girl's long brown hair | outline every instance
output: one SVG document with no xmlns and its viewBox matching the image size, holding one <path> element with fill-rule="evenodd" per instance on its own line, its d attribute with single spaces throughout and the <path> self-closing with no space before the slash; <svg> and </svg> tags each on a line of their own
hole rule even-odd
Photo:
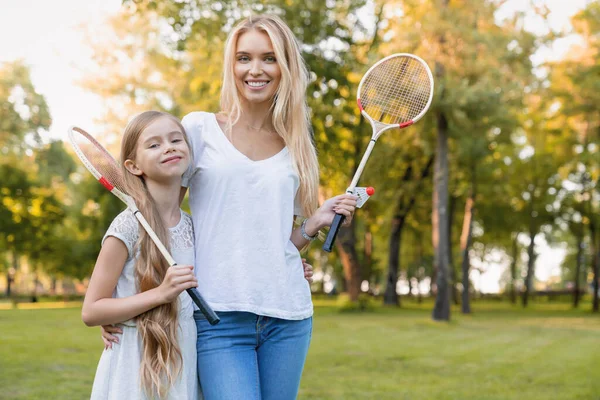
<svg viewBox="0 0 600 400">
<path fill-rule="evenodd" d="M 155 307 L 137 317 L 137 326 L 142 339 L 142 351 L 140 373 L 142 387 L 149 396 L 163 398 L 174 383 L 181 371 L 182 363 L 182 355 L 178 343 L 178 300 Z M 187 142 L 184 129 L 179 120 L 169 114 L 156 111 L 148 111 L 140 114 L 130 121 L 125 130 L 121 146 L 121 164 L 127 193 L 134 198 L 139 209 L 163 244 L 169 249 L 170 241 L 169 232 L 159 213 L 154 200 L 148 191 L 144 178 L 131 173 L 123 166 L 126 160 L 135 161 L 139 138 L 143 131 L 151 124 L 160 118 L 171 118 L 180 128 Z M 143 292 L 158 287 L 164 278 L 169 265 L 144 229 L 140 229 L 138 242 L 136 248 L 137 256 L 134 269 L 139 292 Z"/>
</svg>

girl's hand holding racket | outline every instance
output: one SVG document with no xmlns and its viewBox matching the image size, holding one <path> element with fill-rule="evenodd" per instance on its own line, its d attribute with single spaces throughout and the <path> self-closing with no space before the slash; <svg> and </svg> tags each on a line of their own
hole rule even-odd
<svg viewBox="0 0 600 400">
<path fill-rule="evenodd" d="M 168 268 L 164 279 L 160 286 L 157 288 L 162 302 L 166 303 L 175 301 L 179 295 L 185 290 L 198 286 L 198 283 L 193 271 L 193 266 L 185 265 L 175 265 Z"/>
</svg>

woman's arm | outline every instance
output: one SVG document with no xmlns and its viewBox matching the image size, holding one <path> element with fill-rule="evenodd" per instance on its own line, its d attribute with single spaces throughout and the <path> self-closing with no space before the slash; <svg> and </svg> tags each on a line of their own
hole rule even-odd
<svg viewBox="0 0 600 400">
<path fill-rule="evenodd" d="M 82 321 L 89 326 L 105 325 L 119 323 L 135 317 L 157 306 L 173 301 L 185 289 L 197 286 L 197 282 L 194 276 L 192 266 L 177 266 L 169 268 L 163 282 L 159 287 L 125 298 L 111 298 L 128 256 L 127 248 L 119 239 L 110 236 L 104 242 L 97 260 L 84 301 L 82 312 Z"/>
<path fill-rule="evenodd" d="M 315 236 L 319 230 L 327 226 L 330 226 L 336 213 L 343 214 L 346 218 L 344 223 L 344 227 L 350 224 L 357 202 L 357 196 L 350 194 L 343 194 L 326 200 L 323 204 L 312 216 L 307 219 L 305 226 L 305 231 L 308 236 Z M 293 231 L 290 239 L 300 251 L 304 248 L 311 242 L 302 236 L 301 231 L 301 227 L 297 227 Z"/>
</svg>

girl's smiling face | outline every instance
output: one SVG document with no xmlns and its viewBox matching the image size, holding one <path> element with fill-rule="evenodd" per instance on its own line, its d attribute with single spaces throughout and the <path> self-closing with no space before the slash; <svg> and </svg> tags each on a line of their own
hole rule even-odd
<svg viewBox="0 0 600 400">
<path fill-rule="evenodd" d="M 190 152 L 184 136 L 185 134 L 175 122 L 171 118 L 161 117 L 146 127 L 139 137 L 136 150 L 135 161 L 127 160 L 125 165 L 129 171 L 136 175 L 142 175 L 150 179 L 157 181 L 163 181 L 175 178 L 181 178 L 182 174 L 186 171 L 190 161 Z"/>
<path fill-rule="evenodd" d="M 234 74 L 238 91 L 245 100 L 251 103 L 261 103 L 273 100 L 281 79 L 281 71 L 273 49 L 272 43 L 267 33 L 254 29 L 243 33 L 238 37 L 236 53 L 235 52 Z"/>
</svg>

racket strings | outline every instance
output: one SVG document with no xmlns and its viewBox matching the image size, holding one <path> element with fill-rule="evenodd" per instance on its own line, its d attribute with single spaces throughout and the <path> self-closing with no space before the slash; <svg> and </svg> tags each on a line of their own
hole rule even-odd
<svg viewBox="0 0 600 400">
<path fill-rule="evenodd" d="M 77 147 L 81 153 L 87 160 L 102 176 L 108 182 L 122 192 L 127 194 L 122 171 L 119 165 L 109 152 L 89 134 L 80 128 L 74 128 L 72 137 L 73 145 Z"/>
<path fill-rule="evenodd" d="M 417 116 L 427 107 L 431 94 L 431 80 L 426 68 L 421 62 L 410 57 L 393 57 L 383 62 L 370 71 L 363 84 L 359 96 L 364 110 L 372 119 L 389 124 L 401 124 L 412 120 Z"/>
<path fill-rule="evenodd" d="M 377 106 L 378 110 L 372 110 L 380 113 L 378 120 L 384 122 L 399 123 L 405 122 L 413 118 L 422 110 L 426 103 L 428 98 L 428 93 L 425 91 L 419 91 L 418 89 L 424 78 L 429 78 L 421 74 L 427 75 L 420 63 L 410 58 L 402 58 L 398 57 L 381 64 L 377 75 L 374 74 L 372 82 L 376 82 L 375 86 L 377 90 L 370 103 Z M 400 117 L 399 121 L 394 120 L 394 117 Z"/>
</svg>

